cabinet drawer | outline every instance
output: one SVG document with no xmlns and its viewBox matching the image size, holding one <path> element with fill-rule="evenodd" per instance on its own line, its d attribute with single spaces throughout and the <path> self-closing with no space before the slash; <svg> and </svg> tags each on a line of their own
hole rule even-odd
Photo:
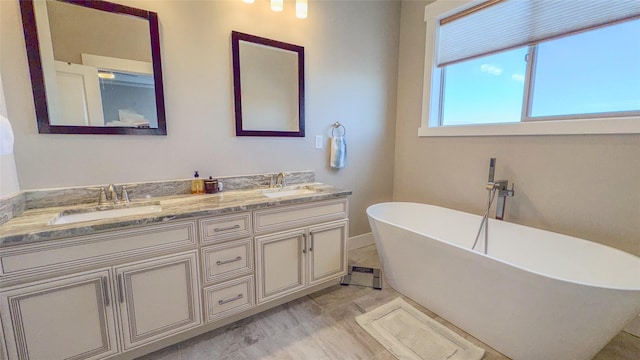
<svg viewBox="0 0 640 360">
<path fill-rule="evenodd" d="M 154 253 L 192 245 L 196 245 L 195 221 L 156 225 L 133 229 L 45 242 L 0 250 L 0 262 L 4 279 L 32 275 L 45 274 L 49 276 L 57 271 L 67 271 L 77 268 L 119 261 L 141 255 L 147 256 Z"/>
<path fill-rule="evenodd" d="M 254 224 L 256 233 L 262 233 L 299 227 L 347 218 L 348 211 L 347 198 L 344 199 L 332 200 L 292 206 L 263 210 L 254 211 Z"/>
<path fill-rule="evenodd" d="M 250 275 L 239 279 L 229 281 L 216 285 L 204 288 L 205 308 L 205 316 L 206 322 L 212 322 L 246 310 L 251 308 L 255 305 L 254 282 L 254 276 Z"/>
<path fill-rule="evenodd" d="M 204 219 L 200 219 L 200 227 L 202 242 L 205 243 L 216 243 L 241 237 L 250 236 L 252 232 L 251 221 L 251 217 L 249 212 L 236 214 Z"/>
<path fill-rule="evenodd" d="M 253 242 L 251 238 L 248 238 L 202 248 L 202 260 L 204 271 L 204 277 L 205 283 L 213 283 L 243 275 L 251 274 L 254 268 L 253 263 Z"/>
</svg>

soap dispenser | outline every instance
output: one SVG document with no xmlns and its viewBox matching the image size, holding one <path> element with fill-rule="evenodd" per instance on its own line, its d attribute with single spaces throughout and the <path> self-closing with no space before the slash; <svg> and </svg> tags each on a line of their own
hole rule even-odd
<svg viewBox="0 0 640 360">
<path fill-rule="evenodd" d="M 191 191 L 192 194 L 204 194 L 204 184 L 203 180 L 199 178 L 199 174 L 197 170 L 194 173 L 194 179 L 192 180 Z"/>
</svg>

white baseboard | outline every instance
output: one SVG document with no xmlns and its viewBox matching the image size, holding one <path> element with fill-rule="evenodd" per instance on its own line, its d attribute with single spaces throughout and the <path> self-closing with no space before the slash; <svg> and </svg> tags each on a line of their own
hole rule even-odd
<svg viewBox="0 0 640 360">
<path fill-rule="evenodd" d="M 640 337 L 640 313 L 636 318 L 631 321 L 623 330 L 627 332 L 638 337 Z"/>
<path fill-rule="evenodd" d="M 367 233 L 355 236 L 348 239 L 348 250 L 352 250 L 360 248 L 371 245 L 375 244 L 374 239 L 372 233 L 370 232 L 371 233 Z"/>
</svg>

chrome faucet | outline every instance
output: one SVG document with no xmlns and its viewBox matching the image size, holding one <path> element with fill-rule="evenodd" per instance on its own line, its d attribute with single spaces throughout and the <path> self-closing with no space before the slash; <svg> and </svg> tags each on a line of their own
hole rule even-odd
<svg viewBox="0 0 640 360">
<path fill-rule="evenodd" d="M 484 227 L 484 247 L 483 252 L 488 255 L 488 240 L 489 232 L 488 228 L 489 224 L 489 212 L 496 194 L 498 195 L 498 202 L 496 206 L 496 212 L 495 219 L 503 221 L 504 217 L 506 198 L 509 196 L 514 196 L 514 184 L 512 184 L 512 188 L 508 189 L 509 180 L 499 180 L 495 181 L 494 177 L 495 173 L 495 167 L 496 159 L 491 157 L 490 161 L 488 181 L 485 188 L 489 191 L 488 196 L 487 207 L 482 218 L 480 226 L 471 249 L 475 250 L 477 243 Z"/>
<path fill-rule="evenodd" d="M 107 199 L 111 201 L 111 202 L 115 204 L 120 200 L 113 184 L 111 184 L 108 186 L 107 193 Z"/>
<path fill-rule="evenodd" d="M 125 203 L 130 203 L 130 198 L 127 189 L 123 184 L 121 187 L 121 192 L 119 196 L 114 184 L 110 184 L 107 188 L 101 187 L 99 189 L 100 191 L 98 203 L 99 206 L 105 205 L 108 203 L 116 204 L 120 202 Z"/>
<path fill-rule="evenodd" d="M 504 215 L 505 209 L 506 198 L 510 196 L 514 196 L 514 183 L 511 184 L 511 189 L 508 189 L 509 184 L 508 180 L 494 180 L 496 158 L 490 158 L 490 164 L 488 182 L 486 186 L 486 189 L 491 192 L 497 191 L 498 201 L 496 205 L 496 212 L 495 219 L 502 220 L 504 219 Z"/>
<path fill-rule="evenodd" d="M 281 188 L 285 186 L 286 186 L 286 181 L 285 174 L 282 172 L 280 172 L 277 176 L 275 186 Z"/>
</svg>

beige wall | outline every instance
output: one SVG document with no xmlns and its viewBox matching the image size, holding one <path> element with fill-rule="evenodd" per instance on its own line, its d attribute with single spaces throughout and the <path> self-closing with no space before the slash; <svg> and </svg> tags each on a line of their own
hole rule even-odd
<svg viewBox="0 0 640 360">
<path fill-rule="evenodd" d="M 369 204 L 390 199 L 392 194 L 393 153 L 400 4 L 394 1 L 309 1 L 309 19 L 295 19 L 292 0 L 285 1 L 285 13 L 270 12 L 266 0 L 251 5 L 238 1 L 160 1 L 122 2 L 129 5 L 156 11 L 159 15 L 167 118 L 168 136 L 43 135 L 37 133 L 36 123 L 18 1 L 1 1 L 1 69 L 6 92 L 8 112 L 16 134 L 15 156 L 22 190 L 29 189 L 182 178 L 189 178 L 197 168 L 203 176 L 235 175 L 297 170 L 315 170 L 317 180 L 354 190 L 350 200 L 351 235 L 366 233 L 369 229 L 364 211 Z M 234 128 L 230 36 L 232 29 L 305 46 L 306 61 L 306 138 L 290 138 L 234 137 Z M 324 135 L 325 143 L 335 120 L 345 124 L 349 148 L 348 166 L 336 172 L 328 167 L 328 148 L 314 149 L 314 135 Z"/>
<path fill-rule="evenodd" d="M 394 200 L 424 202 L 479 214 L 483 214 L 486 201 L 484 186 L 487 179 L 489 157 L 497 157 L 496 179 L 507 179 L 515 183 L 516 196 L 507 200 L 506 220 L 599 242 L 640 256 L 640 135 L 457 137 L 443 138 L 418 138 L 417 133 L 421 121 L 422 87 L 425 36 L 424 7 L 430 1 L 402 1 L 401 18 L 394 184 Z"/>
<path fill-rule="evenodd" d="M 138 17 L 118 15 L 95 9 L 88 8 L 57 1 L 47 1 L 47 6 L 54 56 L 55 60 L 82 64 L 81 53 L 148 62 L 152 62 L 149 29 L 149 22 Z"/>
</svg>

